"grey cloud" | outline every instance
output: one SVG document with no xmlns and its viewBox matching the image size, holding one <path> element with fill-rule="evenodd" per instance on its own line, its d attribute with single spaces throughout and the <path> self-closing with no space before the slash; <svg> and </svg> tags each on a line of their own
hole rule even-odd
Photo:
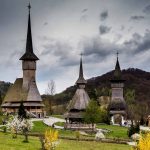
<svg viewBox="0 0 150 150">
<path fill-rule="evenodd" d="M 87 7 L 86 9 L 84 9 L 83 8 L 82 13 L 84 13 L 88 11 Z"/>
<path fill-rule="evenodd" d="M 110 32 L 111 29 L 112 28 L 104 25 L 100 25 L 99 28 L 100 35 L 101 34 L 105 34 L 109 32 Z"/>
<path fill-rule="evenodd" d="M 86 15 L 82 15 L 80 19 L 81 22 L 87 22 L 87 20 L 88 16 Z"/>
<path fill-rule="evenodd" d="M 43 45 L 44 49 L 44 50 L 41 54 L 41 56 L 50 55 L 50 57 L 54 57 L 57 58 L 58 61 L 57 62 L 58 65 L 63 66 L 73 66 L 78 64 L 78 63 L 77 59 L 74 59 L 74 56 L 72 52 L 73 52 L 73 48 L 70 43 L 69 43 L 66 41 L 54 40 L 53 38 L 53 40 L 48 42 L 48 44 Z"/>
<path fill-rule="evenodd" d="M 97 57 L 101 59 L 106 59 L 104 58 L 108 57 L 113 54 L 118 50 L 121 53 L 128 56 L 128 57 L 132 57 L 133 55 L 137 55 L 141 53 L 141 52 L 145 52 L 150 50 L 150 31 L 146 30 L 144 36 L 141 35 L 137 33 L 134 33 L 131 39 L 121 44 L 118 44 L 114 42 L 113 43 L 108 40 L 105 40 L 99 37 L 95 37 L 91 39 L 85 39 L 83 42 L 83 51 L 86 56 L 90 56 Z M 94 62 L 94 59 L 93 60 Z"/>
<path fill-rule="evenodd" d="M 43 46 L 45 50 L 45 51 L 42 52 L 42 55 L 46 55 L 51 53 L 52 54 L 56 56 L 57 57 L 64 57 L 68 55 L 72 49 L 71 45 L 65 41 L 64 42 L 57 40 L 51 40 L 53 41 L 49 41 L 49 43 Z"/>
<path fill-rule="evenodd" d="M 145 32 L 144 36 L 141 36 L 141 35 L 137 33 L 133 34 L 132 39 L 128 41 L 124 42 L 124 45 L 126 49 L 130 49 L 133 54 L 136 54 L 150 50 L 150 31 L 146 30 L 146 34 Z"/>
<path fill-rule="evenodd" d="M 83 42 L 83 52 L 85 56 L 93 55 L 94 57 L 96 56 L 101 58 L 102 59 L 103 59 L 109 55 L 110 55 L 116 51 L 116 50 L 120 49 L 119 46 L 114 43 L 112 43 L 107 40 L 105 40 L 99 37 L 95 37 L 91 39 L 90 38 L 88 39 L 86 38 Z"/>
<path fill-rule="evenodd" d="M 100 14 L 100 20 L 103 21 L 107 19 L 108 17 L 108 11 L 106 10 L 104 11 Z"/>
<path fill-rule="evenodd" d="M 125 27 L 123 24 L 120 28 L 121 32 L 122 31 L 126 28 Z"/>
<path fill-rule="evenodd" d="M 46 22 L 45 21 L 44 26 L 48 25 L 48 22 Z"/>
<path fill-rule="evenodd" d="M 150 14 L 150 5 L 147 5 L 143 10 L 144 13 L 149 14 Z"/>
<path fill-rule="evenodd" d="M 134 21 L 137 21 L 142 20 L 146 17 L 142 16 L 138 16 L 134 15 L 136 16 L 131 16 L 130 19 Z"/>
</svg>

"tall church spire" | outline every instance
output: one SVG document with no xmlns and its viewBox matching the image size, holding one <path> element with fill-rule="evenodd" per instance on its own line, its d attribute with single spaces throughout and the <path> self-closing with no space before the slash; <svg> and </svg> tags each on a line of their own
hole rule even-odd
<svg viewBox="0 0 150 150">
<path fill-rule="evenodd" d="M 121 71 L 119 62 L 118 57 L 118 53 L 119 55 L 118 50 L 116 54 L 117 54 L 117 59 L 114 73 L 114 79 L 118 80 L 121 79 Z"/>
<path fill-rule="evenodd" d="M 33 51 L 32 38 L 31 26 L 30 11 L 31 7 L 30 2 L 28 6 L 29 11 L 28 18 L 28 27 L 27 32 L 26 47 L 26 51 L 24 55 L 19 59 L 21 60 L 39 60 L 37 56 L 35 55 Z"/>
<path fill-rule="evenodd" d="M 86 84 L 87 82 L 84 78 L 83 73 L 83 69 L 82 60 L 82 56 L 83 54 L 81 52 L 80 64 L 79 73 L 79 77 L 77 81 L 76 80 L 76 84 Z"/>
</svg>

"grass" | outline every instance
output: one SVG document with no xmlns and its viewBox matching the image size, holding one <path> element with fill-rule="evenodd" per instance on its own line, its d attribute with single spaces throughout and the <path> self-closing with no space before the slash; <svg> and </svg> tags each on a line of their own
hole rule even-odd
<svg viewBox="0 0 150 150">
<path fill-rule="evenodd" d="M 43 123 L 43 121 L 34 121 L 33 124 L 34 124 L 33 128 L 31 132 L 34 133 L 44 133 L 46 129 L 48 129 L 52 128 Z"/>
<path fill-rule="evenodd" d="M 107 125 L 97 125 L 97 128 L 106 129 L 110 130 L 111 132 L 107 134 L 106 135 L 107 138 L 115 138 L 128 139 L 127 132 L 128 128 L 119 126 Z M 49 127 L 46 125 L 41 121 L 36 121 L 32 123 L 34 123 L 34 124 L 33 128 L 31 132 L 34 133 L 43 133 L 43 135 L 46 129 L 50 129 L 52 127 Z M 59 130 L 59 135 L 65 137 L 75 137 L 75 131 L 67 130 Z M 56 124 L 56 125 L 63 126 L 64 123 L 59 122 L 57 123 Z M 90 137 L 91 139 L 91 136 L 86 137 L 88 138 Z M 85 135 L 84 138 L 86 138 Z"/>
<path fill-rule="evenodd" d="M 56 150 L 130 150 L 131 147 L 127 145 L 115 144 L 106 143 L 96 142 L 79 141 L 65 140 L 60 140 L 60 142 Z M 35 137 L 29 137 L 29 143 L 25 143 L 23 142 L 24 138 L 24 136 L 20 136 L 19 134 L 17 139 L 12 139 L 12 138 L 11 134 L 5 134 L 0 132 L 0 150 L 40 150 L 41 146 L 40 143 L 39 138 Z"/>
<path fill-rule="evenodd" d="M 2 123 L 3 117 L 4 116 L 0 115 L 0 126 Z"/>
<path fill-rule="evenodd" d="M 12 139 L 12 138 L 11 134 L 8 134 L 0 133 L 0 150 L 40 150 L 40 146 L 41 147 L 39 139 L 36 137 L 29 137 L 29 143 L 25 143 L 23 142 L 24 138 L 24 136 L 19 136 L 19 134 L 17 139 Z"/>
<path fill-rule="evenodd" d="M 75 141 L 61 140 L 60 143 L 56 149 L 57 150 L 131 150 L 131 147 L 127 145 L 115 144 L 106 143 L 96 142 L 92 141 L 94 142 L 82 141 Z"/>
<path fill-rule="evenodd" d="M 59 119 L 64 119 L 63 115 L 52 115 L 52 117 L 61 118 Z"/>
<path fill-rule="evenodd" d="M 56 122 L 55 125 L 59 126 L 64 127 L 65 122 Z"/>
<path fill-rule="evenodd" d="M 117 138 L 128 139 L 127 132 L 128 128 L 119 126 L 109 125 L 97 125 L 97 128 L 106 129 L 110 130 L 111 132 L 107 134 L 106 133 L 106 137 L 111 138 Z"/>
<path fill-rule="evenodd" d="M 33 123 L 34 125 L 32 130 L 31 133 L 43 133 L 44 134 L 46 130 L 52 128 L 46 125 L 41 121 L 34 121 Z M 59 130 L 59 135 L 65 137 L 76 137 L 73 135 L 75 135 L 74 131 L 66 130 Z"/>
</svg>

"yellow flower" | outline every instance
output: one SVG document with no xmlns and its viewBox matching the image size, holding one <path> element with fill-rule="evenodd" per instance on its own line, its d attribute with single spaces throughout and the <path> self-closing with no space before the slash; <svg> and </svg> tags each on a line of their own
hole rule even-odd
<svg viewBox="0 0 150 150">
<path fill-rule="evenodd" d="M 148 133 L 146 134 L 141 136 L 139 140 L 139 143 L 138 143 L 136 148 L 133 150 L 150 150 L 150 133 Z"/>
<path fill-rule="evenodd" d="M 51 130 L 47 130 L 46 129 L 45 134 L 44 146 L 46 150 L 50 150 L 54 149 L 55 143 L 56 142 L 58 141 L 58 131 L 53 129 L 49 129 Z"/>
</svg>

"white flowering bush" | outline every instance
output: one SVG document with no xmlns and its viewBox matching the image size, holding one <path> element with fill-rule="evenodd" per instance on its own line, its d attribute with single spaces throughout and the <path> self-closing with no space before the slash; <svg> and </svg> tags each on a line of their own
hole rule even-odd
<svg viewBox="0 0 150 150">
<path fill-rule="evenodd" d="M 20 124 L 21 120 L 17 118 L 19 117 L 18 116 L 12 117 L 11 117 L 7 123 L 6 125 L 7 129 L 9 129 L 11 131 L 12 135 L 13 138 L 17 138 L 17 136 L 18 132 L 22 129 L 21 128 Z"/>
<path fill-rule="evenodd" d="M 25 138 L 24 142 L 28 142 L 28 132 L 31 131 L 31 130 L 33 126 L 33 124 L 31 120 L 27 119 L 23 119 L 21 122 L 21 123 L 20 127 L 21 125 L 21 130 L 23 133 L 25 137 Z"/>
<path fill-rule="evenodd" d="M 16 117 L 12 117 L 8 122 L 7 125 L 6 125 L 8 129 L 10 129 L 11 132 L 13 136 L 13 138 L 17 138 L 17 133 L 19 132 L 23 132 L 23 133 L 25 137 L 25 142 L 28 142 L 28 132 L 31 131 L 31 130 L 33 126 L 33 122 L 32 124 L 31 120 L 27 119 L 22 119 L 17 117 L 19 116 L 14 116 Z"/>
</svg>

